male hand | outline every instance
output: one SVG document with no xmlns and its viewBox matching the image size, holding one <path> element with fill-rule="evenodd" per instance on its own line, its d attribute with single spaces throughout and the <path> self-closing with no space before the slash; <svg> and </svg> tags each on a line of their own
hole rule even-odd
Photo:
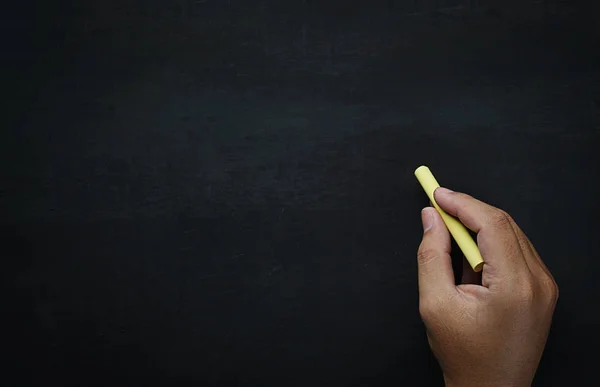
<svg viewBox="0 0 600 387">
<path fill-rule="evenodd" d="M 448 213 L 456 217 L 466 226 L 477 234 L 477 242 L 485 262 L 481 276 L 473 272 L 465 261 L 462 284 L 455 284 L 450 255 L 451 242 L 449 233 L 437 211 L 430 206 L 422 211 L 424 234 L 418 253 L 418 273 L 420 314 L 425 324 L 430 345 L 441 366 L 447 387 L 495 387 L 530 386 L 544 349 L 558 295 L 558 288 L 551 274 L 526 236 L 507 213 L 464 194 L 438 187 L 434 194 L 437 204 Z"/>
</svg>

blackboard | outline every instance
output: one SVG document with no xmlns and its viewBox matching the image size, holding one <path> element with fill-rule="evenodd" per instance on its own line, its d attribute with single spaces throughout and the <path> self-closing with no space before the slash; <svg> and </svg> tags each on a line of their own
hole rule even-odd
<svg viewBox="0 0 600 387">
<path fill-rule="evenodd" d="M 596 348 L 599 344 L 598 254 L 600 109 L 597 5 L 556 1 L 323 2 L 311 1 L 128 1 L 92 2 L 21 2 L 10 5 L 4 17 L 4 105 L 2 210 L 3 275 L 9 301 L 3 318 L 15 379 L 11 385 L 74 385 L 333 386 L 442 385 L 441 374 L 429 350 L 418 310 L 415 251 L 421 237 L 419 211 L 428 201 L 411 173 L 418 165 L 428 164 L 444 186 L 471 194 L 510 212 L 532 240 L 558 282 L 561 293 L 550 338 L 535 383 L 540 386 L 595 385 Z"/>
</svg>

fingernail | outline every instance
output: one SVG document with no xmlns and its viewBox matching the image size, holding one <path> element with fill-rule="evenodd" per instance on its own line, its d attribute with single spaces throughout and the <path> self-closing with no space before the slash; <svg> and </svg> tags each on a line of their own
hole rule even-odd
<svg viewBox="0 0 600 387">
<path fill-rule="evenodd" d="M 422 215 L 423 232 L 427 232 L 433 225 L 433 216 L 432 212 L 433 208 L 429 207 L 422 209 L 421 215 Z"/>
<path fill-rule="evenodd" d="M 436 192 L 438 192 L 442 194 L 450 194 L 455 192 L 451 190 L 443 187 L 441 187 L 436 189 Z"/>
</svg>

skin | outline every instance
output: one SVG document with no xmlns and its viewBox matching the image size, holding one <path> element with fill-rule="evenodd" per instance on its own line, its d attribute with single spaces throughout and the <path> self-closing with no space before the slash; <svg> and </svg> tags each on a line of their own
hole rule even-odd
<svg viewBox="0 0 600 387">
<path fill-rule="evenodd" d="M 477 242 L 485 262 L 482 273 L 474 273 L 465 261 L 461 284 L 455 283 L 450 254 L 451 243 L 449 233 L 437 211 L 430 206 L 422 210 L 424 232 L 418 253 L 419 310 L 426 327 L 429 344 L 440 365 L 447 387 L 515 387 L 530 386 L 544 349 L 558 295 L 558 287 L 551 274 L 526 236 L 507 213 L 462 193 L 457 193 L 439 187 L 433 195 L 439 206 L 477 234 Z"/>
</svg>

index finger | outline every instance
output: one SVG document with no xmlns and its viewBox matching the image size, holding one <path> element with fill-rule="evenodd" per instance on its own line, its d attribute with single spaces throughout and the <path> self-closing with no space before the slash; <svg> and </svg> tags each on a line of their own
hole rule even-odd
<svg viewBox="0 0 600 387">
<path fill-rule="evenodd" d="M 478 234 L 477 239 L 480 250 L 485 260 L 484 270 L 488 265 L 488 274 L 491 269 L 510 277 L 517 273 L 527 273 L 529 269 L 522 253 L 518 239 L 511 225 L 511 217 L 505 212 L 463 193 L 457 193 L 444 188 L 438 188 L 434 193 L 435 199 L 439 206 L 448 213 L 456 217 L 467 227 Z"/>
</svg>

